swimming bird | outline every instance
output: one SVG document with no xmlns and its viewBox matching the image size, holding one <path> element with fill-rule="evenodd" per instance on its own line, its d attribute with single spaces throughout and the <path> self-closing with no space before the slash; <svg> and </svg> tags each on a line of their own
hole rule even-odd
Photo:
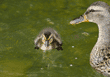
<svg viewBox="0 0 110 77">
<path fill-rule="evenodd" d="M 92 22 L 97 24 L 98 25 L 99 33 L 97 41 L 90 54 L 90 65 L 99 72 L 106 76 L 110 77 L 110 7 L 107 3 L 100 1 L 96 1 L 98 2 L 95 2 L 88 7 L 85 13 L 78 18 L 74 19 L 71 22 L 70 20 L 70 24 L 78 24 L 82 22 Z"/>
<path fill-rule="evenodd" d="M 35 45 L 36 45 L 35 49 L 39 49 L 40 48 L 42 50 L 49 50 L 57 48 L 55 49 L 59 50 L 63 50 L 61 46 L 62 46 L 62 42 L 60 36 L 54 29 L 50 28 L 46 28 L 42 30 L 34 41 Z"/>
</svg>

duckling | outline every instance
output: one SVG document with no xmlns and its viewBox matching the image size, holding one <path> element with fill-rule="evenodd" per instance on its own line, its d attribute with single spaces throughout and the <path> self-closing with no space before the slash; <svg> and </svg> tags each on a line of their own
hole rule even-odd
<svg viewBox="0 0 110 77">
<path fill-rule="evenodd" d="M 46 28 L 42 30 L 34 41 L 35 45 L 36 45 L 35 49 L 39 49 L 40 48 L 42 50 L 49 50 L 57 48 L 55 49 L 59 50 L 63 50 L 61 46 L 62 46 L 62 42 L 60 36 L 56 31 L 51 28 Z"/>
<path fill-rule="evenodd" d="M 90 54 L 90 65 L 99 72 L 106 76 L 110 77 L 110 7 L 107 3 L 100 1 L 96 1 L 98 2 L 95 2 L 88 7 L 85 13 L 78 18 L 74 19 L 75 20 L 70 21 L 70 24 L 78 24 L 82 22 L 93 22 L 97 24 L 99 29 L 99 35 L 97 41 Z"/>
</svg>

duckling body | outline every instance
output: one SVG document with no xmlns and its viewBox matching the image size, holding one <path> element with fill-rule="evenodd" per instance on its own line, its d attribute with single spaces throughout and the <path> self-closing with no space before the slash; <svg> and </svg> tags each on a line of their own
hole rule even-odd
<svg viewBox="0 0 110 77">
<path fill-rule="evenodd" d="M 78 18 L 74 19 L 75 20 L 70 21 L 70 24 L 77 24 L 83 22 L 93 22 L 97 24 L 99 29 L 99 36 L 96 43 L 91 52 L 90 57 L 90 65 L 99 72 L 106 76 L 110 77 L 110 6 L 105 3 L 105 2 L 104 2 L 99 1 L 95 2 L 89 6 L 87 10 L 83 15 Z"/>
<path fill-rule="evenodd" d="M 62 46 L 62 42 L 60 37 L 58 33 L 54 30 L 51 28 L 46 28 L 42 30 L 34 41 L 36 46 L 35 49 L 39 49 L 40 48 L 42 50 L 49 50 L 57 48 L 55 49 L 59 50 L 63 50 L 61 46 Z"/>
</svg>

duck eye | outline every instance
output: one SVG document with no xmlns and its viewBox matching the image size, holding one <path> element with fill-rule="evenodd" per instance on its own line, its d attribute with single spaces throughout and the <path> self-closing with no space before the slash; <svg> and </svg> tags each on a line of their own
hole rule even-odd
<svg viewBox="0 0 110 77">
<path fill-rule="evenodd" d="M 91 9 L 90 12 L 95 12 L 95 10 L 93 9 Z"/>
<path fill-rule="evenodd" d="M 95 10 L 93 9 L 89 10 L 84 14 L 89 14 L 91 12 L 95 12 Z"/>
</svg>

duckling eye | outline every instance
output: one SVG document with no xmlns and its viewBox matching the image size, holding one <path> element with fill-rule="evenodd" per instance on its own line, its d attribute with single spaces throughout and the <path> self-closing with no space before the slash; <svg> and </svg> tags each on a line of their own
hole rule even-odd
<svg viewBox="0 0 110 77">
<path fill-rule="evenodd" d="M 43 34 L 42 42 L 45 43 L 46 38 Z"/>
<path fill-rule="evenodd" d="M 54 38 L 50 38 L 49 40 L 49 44 L 52 43 L 53 39 Z"/>
</svg>

